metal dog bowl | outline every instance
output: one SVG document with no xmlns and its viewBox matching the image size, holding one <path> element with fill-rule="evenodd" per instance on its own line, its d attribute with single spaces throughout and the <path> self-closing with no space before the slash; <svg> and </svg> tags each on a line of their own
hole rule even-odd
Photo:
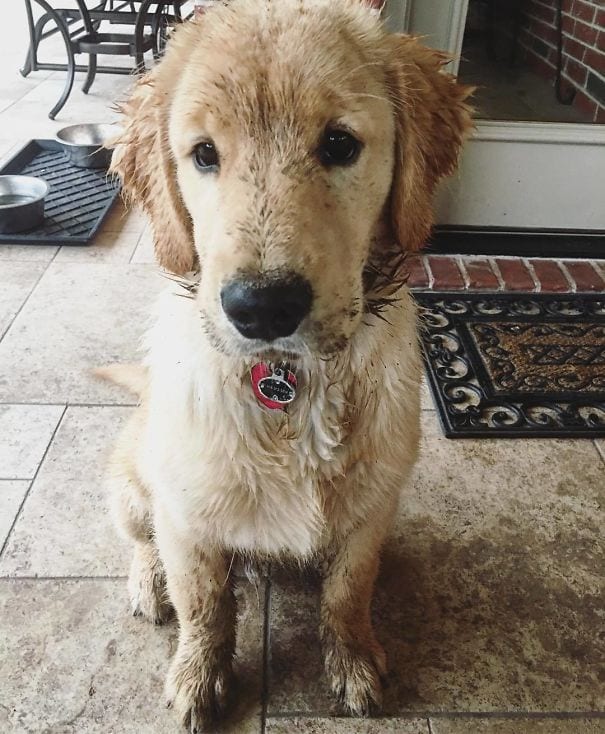
<svg viewBox="0 0 605 734">
<path fill-rule="evenodd" d="M 30 176 L 12 175 L 0 175 L 0 233 L 15 233 L 36 228 L 44 221 L 44 201 L 49 189 L 48 184 L 42 179 Z"/>
<path fill-rule="evenodd" d="M 58 131 L 56 135 L 57 139 L 62 145 L 67 153 L 72 164 L 84 168 L 108 168 L 111 161 L 112 150 L 103 147 L 105 142 L 116 136 L 118 131 L 115 125 L 108 124 L 79 124 L 66 127 Z"/>
</svg>

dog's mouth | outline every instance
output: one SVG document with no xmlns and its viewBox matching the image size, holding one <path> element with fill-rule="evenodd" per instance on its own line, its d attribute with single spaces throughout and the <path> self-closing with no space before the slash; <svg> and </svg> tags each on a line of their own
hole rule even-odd
<svg viewBox="0 0 605 734">
<path fill-rule="evenodd" d="M 302 356 L 302 352 L 293 350 L 279 349 L 271 346 L 266 348 L 253 351 L 250 356 L 254 360 L 272 363 L 287 363 L 295 366 L 300 360 Z"/>
<path fill-rule="evenodd" d="M 239 338 L 234 346 L 234 352 L 252 364 L 256 362 L 278 363 L 286 363 L 296 366 L 301 364 L 305 357 L 312 355 L 315 351 L 308 346 L 303 338 L 297 335 L 291 337 L 279 339 L 273 342 L 260 342 L 256 340 L 249 341 Z"/>
<path fill-rule="evenodd" d="M 329 361 L 345 350 L 355 332 L 348 321 L 353 320 L 354 311 L 345 310 L 337 313 L 324 320 L 306 319 L 294 333 L 286 337 L 281 337 L 268 341 L 260 339 L 248 338 L 237 332 L 235 328 L 221 318 L 217 319 L 199 306 L 199 312 L 204 332 L 213 347 L 218 351 L 229 356 L 241 358 L 247 363 L 263 362 L 272 363 L 286 362 L 300 365 L 304 362 L 312 362 L 316 360 Z"/>
<path fill-rule="evenodd" d="M 256 362 L 287 362 L 295 365 L 308 356 L 330 361 L 345 349 L 353 333 L 347 326 L 349 321 L 354 321 L 360 310 L 357 302 L 324 320 L 314 320 L 307 317 L 293 334 L 270 341 L 245 337 L 235 332 L 233 327 L 217 323 L 212 315 L 204 310 L 198 302 L 198 307 L 203 330 L 213 348 L 220 353 L 242 358 L 252 364 Z M 382 311 L 397 300 L 396 293 L 402 283 L 389 277 L 374 267 L 370 273 L 366 267 L 365 278 L 365 303 L 361 310 L 367 313 L 380 315 Z M 184 277 L 171 275 L 166 276 L 180 287 L 176 295 L 193 300 L 197 298 L 200 282 L 199 271 Z M 388 290 L 384 288 L 383 279 L 390 281 Z M 399 252 L 397 262 L 401 256 Z"/>
<path fill-rule="evenodd" d="M 234 332 L 229 328 L 225 329 L 218 326 L 210 315 L 200 308 L 199 313 L 203 330 L 212 347 L 222 354 L 240 358 L 251 364 L 258 362 L 276 363 L 283 362 L 297 364 L 306 356 L 311 355 L 313 351 L 302 337 L 297 334 L 270 342 L 254 339 L 248 339 Z"/>
</svg>

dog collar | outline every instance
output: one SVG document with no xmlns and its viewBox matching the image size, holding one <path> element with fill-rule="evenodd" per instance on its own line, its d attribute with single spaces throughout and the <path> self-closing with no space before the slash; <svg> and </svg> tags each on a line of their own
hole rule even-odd
<svg viewBox="0 0 605 734">
<path fill-rule="evenodd" d="M 271 410 L 285 410 L 287 405 L 295 399 L 296 395 L 297 380 L 295 375 L 290 369 L 288 364 L 283 362 L 276 365 L 272 363 L 260 362 L 251 367 L 251 380 L 253 392 L 260 404 Z"/>
</svg>

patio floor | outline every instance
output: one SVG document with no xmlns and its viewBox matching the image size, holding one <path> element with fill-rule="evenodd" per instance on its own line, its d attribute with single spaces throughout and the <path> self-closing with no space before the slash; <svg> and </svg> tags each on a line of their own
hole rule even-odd
<svg viewBox="0 0 605 734">
<path fill-rule="evenodd" d="M 405 495 L 395 531 L 384 553 L 375 606 L 377 634 L 389 653 L 390 671 L 382 718 L 367 720 L 339 719 L 326 692 L 316 631 L 317 587 L 313 578 L 277 569 L 257 587 L 241 582 L 238 668 L 240 681 L 234 715 L 224 730 L 240 733 L 375 734 L 594 734 L 605 732 L 603 556 L 605 442 L 582 440 L 444 440 L 427 390 L 423 395 L 423 449 L 411 488 Z M 179 729 L 164 707 L 163 678 L 177 637 L 174 623 L 158 629 L 130 616 L 125 582 L 130 552 L 116 537 L 106 514 L 103 482 L 104 457 L 117 431 L 132 409 L 132 398 L 118 389 L 92 380 L 88 368 L 109 362 L 137 359 L 134 347 L 143 331 L 149 306 L 163 282 L 152 263 L 150 235 L 141 214 L 116 208 L 93 247 L 85 248 L 0 246 L 0 732 L 165 734 Z M 126 89 L 129 79 L 101 75 L 86 98 L 77 88 L 54 124 L 45 115 L 62 87 L 62 74 L 38 72 L 23 80 L 18 73 L 26 42 L 20 3 L 11 3 L 16 17 L 0 48 L 0 157 L 31 137 L 44 137 L 65 124 L 113 119 L 108 105 Z"/>
</svg>

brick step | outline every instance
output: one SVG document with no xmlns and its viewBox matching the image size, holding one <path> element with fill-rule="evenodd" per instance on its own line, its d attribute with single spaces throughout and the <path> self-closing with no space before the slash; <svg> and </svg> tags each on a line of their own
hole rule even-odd
<svg viewBox="0 0 605 734">
<path fill-rule="evenodd" d="M 558 293 L 571 292 L 605 292 L 605 260 L 585 260 L 507 257 L 486 257 L 438 255 L 415 255 L 408 258 L 409 279 L 408 283 L 411 288 L 421 290 L 435 290 L 508 291 Z"/>
</svg>

